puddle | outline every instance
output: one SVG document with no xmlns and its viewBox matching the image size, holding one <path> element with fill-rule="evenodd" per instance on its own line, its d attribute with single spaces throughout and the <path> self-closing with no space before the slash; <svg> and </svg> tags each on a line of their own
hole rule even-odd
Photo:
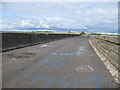
<svg viewBox="0 0 120 90">
<path fill-rule="evenodd" d="M 82 65 L 79 67 L 75 69 L 79 72 L 87 72 L 94 71 L 94 69 L 90 66 L 86 66 Z"/>
</svg>

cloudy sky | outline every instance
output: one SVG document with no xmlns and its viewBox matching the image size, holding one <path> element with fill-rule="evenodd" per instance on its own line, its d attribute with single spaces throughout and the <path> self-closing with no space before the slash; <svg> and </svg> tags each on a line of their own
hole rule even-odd
<svg viewBox="0 0 120 90">
<path fill-rule="evenodd" d="M 81 32 L 81 31 L 90 32 L 113 33 L 117 33 L 118 31 L 118 3 L 116 2 L 53 2 L 15 2 L 4 2 L 2 5 L 2 21 L 0 21 L 1 22 L 3 26 L 3 30 L 31 30 L 48 29 L 52 29 L 56 31 L 65 31 L 69 30 Z"/>
</svg>

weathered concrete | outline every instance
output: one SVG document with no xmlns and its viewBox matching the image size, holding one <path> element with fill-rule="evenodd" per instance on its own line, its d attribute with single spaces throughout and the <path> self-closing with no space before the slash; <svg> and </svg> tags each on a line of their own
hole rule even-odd
<svg viewBox="0 0 120 90">
<path fill-rule="evenodd" d="M 56 41 L 50 42 L 45 44 L 41 44 L 29 47 L 14 50 L 2 53 L 3 59 L 3 88 L 118 88 L 117 84 L 110 73 L 107 69 L 106 67 L 97 55 L 90 44 L 87 37 L 81 37 L 77 36 L 79 37 L 74 37 Z"/>
<path fill-rule="evenodd" d="M 120 83 L 118 80 L 119 80 L 118 74 L 120 73 L 120 61 L 117 60 L 119 60 L 119 56 L 120 54 L 118 48 L 120 48 L 120 42 L 119 41 L 120 37 L 114 36 L 105 36 L 97 35 L 95 36 L 90 36 L 90 41 L 93 45 L 98 51 L 99 53 L 103 55 L 103 56 L 100 58 L 105 57 L 104 63 L 108 63 L 106 65 L 114 77 L 117 81 L 118 82 Z"/>
</svg>

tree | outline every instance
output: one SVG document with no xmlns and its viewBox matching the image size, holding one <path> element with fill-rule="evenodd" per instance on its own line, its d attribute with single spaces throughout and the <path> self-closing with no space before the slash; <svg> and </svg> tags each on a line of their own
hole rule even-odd
<svg viewBox="0 0 120 90">
<path fill-rule="evenodd" d="M 85 32 L 81 32 L 80 35 L 81 36 L 85 35 Z"/>
</svg>

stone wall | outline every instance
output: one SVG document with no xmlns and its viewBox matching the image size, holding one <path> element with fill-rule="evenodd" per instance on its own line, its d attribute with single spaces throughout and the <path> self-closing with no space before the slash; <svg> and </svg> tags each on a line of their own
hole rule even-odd
<svg viewBox="0 0 120 90">
<path fill-rule="evenodd" d="M 31 45 L 42 43 L 43 43 L 55 40 L 66 38 L 75 36 L 79 36 L 78 35 L 72 34 L 42 34 L 28 33 L 2 33 L 2 51 L 4 51 L 8 50 L 22 47 L 26 46 Z"/>
<path fill-rule="evenodd" d="M 93 36 L 92 34 L 89 39 L 90 39 L 90 41 L 93 45 L 106 59 L 108 61 L 114 66 L 114 69 L 115 67 L 117 71 L 114 72 L 119 72 L 120 74 L 120 64 L 119 57 L 120 57 L 119 54 L 120 56 L 119 50 L 120 46 L 120 42 L 118 41 L 120 41 L 120 37 L 116 36 L 110 36 L 96 35 Z M 118 79 L 118 76 L 117 77 Z"/>
</svg>

